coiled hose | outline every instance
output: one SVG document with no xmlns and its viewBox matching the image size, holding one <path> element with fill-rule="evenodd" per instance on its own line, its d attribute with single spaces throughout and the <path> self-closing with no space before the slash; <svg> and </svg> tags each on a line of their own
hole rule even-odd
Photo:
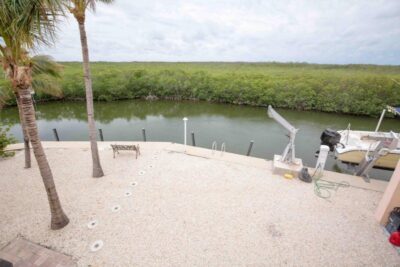
<svg viewBox="0 0 400 267">
<path fill-rule="evenodd" d="M 350 186 L 351 185 L 347 182 L 343 181 L 338 183 L 325 180 L 321 179 L 322 176 L 320 171 L 317 176 L 316 176 L 318 169 L 319 171 L 322 167 L 320 163 L 316 168 L 313 175 L 312 174 L 312 178 L 314 182 L 314 193 L 319 197 L 324 199 L 328 199 L 332 196 L 332 191 L 337 191 L 340 187 L 345 188 Z"/>
</svg>

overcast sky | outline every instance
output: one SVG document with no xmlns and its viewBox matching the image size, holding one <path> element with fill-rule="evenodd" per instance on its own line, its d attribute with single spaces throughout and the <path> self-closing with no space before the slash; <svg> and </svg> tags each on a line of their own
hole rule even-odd
<svg viewBox="0 0 400 267">
<path fill-rule="evenodd" d="M 322 0 L 279 0 L 274 1 L 260 0 L 117 0 L 111 5 L 98 4 L 96 13 L 87 16 L 87 29 L 91 61 L 267 61 L 329 63 L 341 64 L 354 63 L 387 64 L 400 65 L 400 0 L 338 0 L 334 1 Z M 55 47 L 43 48 L 41 52 L 52 55 L 58 61 L 81 61 L 81 52 L 78 28 L 75 20 L 71 17 L 60 25 L 59 37 Z"/>
</svg>

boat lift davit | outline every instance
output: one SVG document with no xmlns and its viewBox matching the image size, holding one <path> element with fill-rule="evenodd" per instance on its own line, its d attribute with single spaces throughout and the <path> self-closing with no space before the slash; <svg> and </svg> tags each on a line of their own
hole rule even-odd
<svg viewBox="0 0 400 267">
<path fill-rule="evenodd" d="M 300 172 L 303 167 L 302 160 L 295 157 L 295 137 L 298 130 L 279 114 L 269 105 L 268 108 L 268 116 L 273 119 L 277 122 L 289 132 L 289 142 L 286 147 L 282 155 L 274 155 L 273 165 L 273 169 L 274 173 L 281 174 L 290 173 L 296 175 Z"/>
</svg>

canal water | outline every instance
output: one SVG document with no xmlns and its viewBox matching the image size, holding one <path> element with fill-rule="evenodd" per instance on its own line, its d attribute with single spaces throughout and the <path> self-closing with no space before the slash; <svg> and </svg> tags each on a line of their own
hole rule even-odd
<svg viewBox="0 0 400 267">
<path fill-rule="evenodd" d="M 190 132 L 194 132 L 197 146 L 210 148 L 215 140 L 219 150 L 223 142 L 226 146 L 226 151 L 241 154 L 246 154 L 250 141 L 254 140 L 251 156 L 268 159 L 272 159 L 274 154 L 281 154 L 288 141 L 286 130 L 267 116 L 266 108 L 199 102 L 148 101 L 131 100 L 112 102 L 95 102 L 95 116 L 98 128 L 102 129 L 106 141 L 142 141 L 142 128 L 146 129 L 147 141 L 167 141 L 179 143 L 183 143 L 183 117 L 188 117 L 188 143 L 191 144 Z M 296 137 L 296 156 L 302 158 L 305 165 L 314 167 L 316 160 L 314 155 L 320 144 L 320 135 L 325 128 L 344 129 L 350 124 L 352 129 L 363 130 L 375 130 L 378 119 L 374 118 L 333 114 L 316 112 L 297 111 L 277 109 L 279 113 L 296 127 L 300 129 Z M 52 102 L 37 104 L 37 116 L 41 140 L 54 141 L 52 129 L 56 127 L 61 141 L 71 141 L 88 140 L 86 109 L 84 102 Z M 1 123 L 11 125 L 11 133 L 21 142 L 22 136 L 17 109 L 13 107 L 4 109 L 0 112 Z M 382 123 L 381 130 L 386 131 L 392 130 L 400 132 L 400 120 L 386 119 Z M 326 169 L 340 172 L 349 172 L 344 164 L 337 163 L 333 158 L 329 158 Z M 374 170 L 371 176 L 378 179 L 388 180 L 393 172 L 380 170 Z"/>
</svg>

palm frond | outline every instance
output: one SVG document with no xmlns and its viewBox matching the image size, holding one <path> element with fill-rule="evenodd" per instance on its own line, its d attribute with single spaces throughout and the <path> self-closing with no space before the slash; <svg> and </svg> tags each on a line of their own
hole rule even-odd
<svg viewBox="0 0 400 267">
<path fill-rule="evenodd" d="M 16 11 L 21 15 L 15 21 L 16 26 L 15 27 L 19 29 L 19 33 L 23 33 L 27 35 L 30 42 L 29 44 L 29 48 L 33 47 L 35 41 L 38 42 L 43 43 L 47 45 L 54 41 L 56 29 L 56 25 L 59 19 L 64 13 L 62 4 L 64 0 L 42 0 L 38 1 L 30 0 L 18 0 L 23 3 L 21 5 L 21 9 Z"/>
<path fill-rule="evenodd" d="M 44 93 L 53 96 L 60 97 L 63 95 L 60 83 L 56 82 L 54 78 L 47 75 L 38 75 L 34 77 L 33 76 L 32 87 L 35 92 L 37 92 Z"/>
<path fill-rule="evenodd" d="M 61 76 L 63 68 L 63 66 L 53 60 L 50 56 L 44 55 L 37 55 L 31 58 L 32 78 L 33 76 L 32 84 L 32 88 L 37 92 L 41 92 L 50 95 L 59 97 L 62 96 L 62 91 L 58 80 Z"/>
<path fill-rule="evenodd" d="M 4 44 L 3 46 L 9 48 L 8 55 L 4 55 L 4 51 L 0 51 L 3 55 L 18 61 L 22 59 L 26 53 L 26 50 L 34 48 L 36 44 L 40 43 L 48 45 L 54 41 L 57 20 L 63 13 L 62 4 L 64 0 L 0 0 L 0 36 L 2 37 Z"/>
<path fill-rule="evenodd" d="M 90 8 L 88 9 L 94 12 L 96 12 L 96 6 L 97 2 L 103 3 L 106 4 L 110 4 L 114 2 L 114 0 L 86 0 L 86 8 Z"/>
<path fill-rule="evenodd" d="M 43 74 L 53 77 L 58 78 L 60 78 L 63 67 L 58 63 L 53 60 L 50 56 L 44 55 L 37 55 L 31 58 L 32 74 L 33 76 Z"/>
<path fill-rule="evenodd" d="M 52 96 L 59 97 L 63 95 L 61 86 L 59 80 L 61 77 L 63 66 L 52 60 L 51 56 L 41 55 L 33 56 L 31 60 L 32 72 L 32 87 L 35 92 L 44 93 Z M 0 86 L 0 108 L 10 101 L 13 97 L 13 93 L 12 86 L 8 80 L 2 80 Z M 0 62 L 3 60 L 0 56 Z"/>
</svg>

